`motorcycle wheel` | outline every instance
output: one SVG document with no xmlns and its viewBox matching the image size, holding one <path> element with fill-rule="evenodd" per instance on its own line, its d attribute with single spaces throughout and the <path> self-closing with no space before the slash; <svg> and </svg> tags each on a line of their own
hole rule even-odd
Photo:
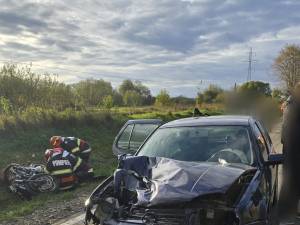
<svg viewBox="0 0 300 225">
<path fill-rule="evenodd" d="M 7 184 L 11 184 L 11 182 L 15 179 L 16 175 L 15 176 L 14 168 L 19 167 L 17 166 L 21 166 L 19 164 L 13 163 L 11 164 L 10 164 L 4 169 L 3 174 L 3 178 L 5 183 Z"/>
<path fill-rule="evenodd" d="M 44 192 L 51 192 L 55 191 L 58 187 L 58 185 L 56 181 L 51 175 L 45 174 L 37 174 L 33 176 L 32 176 L 28 182 L 29 187 L 34 191 L 43 193 Z"/>
</svg>

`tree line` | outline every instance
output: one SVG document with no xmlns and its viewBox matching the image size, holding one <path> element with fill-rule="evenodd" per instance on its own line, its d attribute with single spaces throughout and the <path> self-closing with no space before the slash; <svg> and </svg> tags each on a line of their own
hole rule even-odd
<svg viewBox="0 0 300 225">
<path fill-rule="evenodd" d="M 102 107 L 108 109 L 113 107 L 124 106 L 134 107 L 139 106 L 146 106 L 155 104 L 159 106 L 169 106 L 173 104 L 194 104 L 194 99 L 188 98 L 182 96 L 171 98 L 169 94 L 166 90 L 162 90 L 155 98 L 151 93 L 150 89 L 139 81 L 124 80 L 118 88 L 113 88 L 110 82 L 100 79 L 87 79 L 74 84 L 66 84 L 57 80 L 56 76 L 49 74 L 39 74 L 32 71 L 30 67 L 21 67 L 11 64 L 5 64 L 0 70 L 0 113 L 8 114 L 14 112 L 23 111 L 32 107 L 36 107 L 61 111 L 70 108 L 77 110 L 81 110 L 90 107 Z"/>
<path fill-rule="evenodd" d="M 250 81 L 244 83 L 240 85 L 235 84 L 231 89 L 225 90 L 220 87 L 216 85 L 212 84 L 202 91 L 198 92 L 197 99 L 197 103 L 201 105 L 204 103 L 208 104 L 215 103 L 224 103 L 229 98 L 233 96 L 237 96 L 240 98 L 247 99 L 248 102 L 252 99 L 257 99 L 260 97 L 271 97 L 275 98 L 279 100 L 283 94 L 283 92 L 277 88 L 271 89 L 270 84 L 265 82 L 259 81 Z"/>
<path fill-rule="evenodd" d="M 235 85 L 229 90 L 225 90 L 216 85 L 212 84 L 197 94 L 196 99 L 182 96 L 175 97 L 171 97 L 166 89 L 161 90 L 158 95 L 154 97 L 148 87 L 138 81 L 124 80 L 119 87 L 113 88 L 110 82 L 103 80 L 90 79 L 84 80 L 74 84 L 66 84 L 57 80 L 56 77 L 50 74 L 42 74 L 34 73 L 30 67 L 22 67 L 12 64 L 6 64 L 0 70 L 0 113 L 8 113 L 26 110 L 31 107 L 37 107 L 62 111 L 68 108 L 79 110 L 89 107 L 102 107 L 107 109 L 120 106 L 127 106 L 131 107 L 142 106 L 155 105 L 159 107 L 183 105 L 188 106 L 207 104 L 232 103 L 233 95 L 236 102 L 246 103 L 250 100 L 262 97 L 272 97 L 280 101 L 283 97 L 288 95 L 293 88 L 300 80 L 300 47 L 296 45 L 287 45 L 281 51 L 274 61 L 273 65 L 274 73 L 284 84 L 279 88 L 271 89 L 270 84 L 259 81 L 252 81 L 239 85 Z M 242 100 L 247 98 L 247 101 Z"/>
</svg>

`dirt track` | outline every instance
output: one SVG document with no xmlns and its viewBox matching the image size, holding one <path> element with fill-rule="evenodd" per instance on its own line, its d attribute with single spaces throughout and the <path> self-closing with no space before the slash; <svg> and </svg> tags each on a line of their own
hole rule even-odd
<svg viewBox="0 0 300 225">
<path fill-rule="evenodd" d="M 44 207 L 40 208 L 32 213 L 23 217 L 7 222 L 0 222 L 0 225 L 48 225 L 55 224 L 55 222 L 64 218 L 69 217 L 73 218 L 74 214 L 83 212 L 83 208 L 85 200 L 89 195 L 92 189 L 88 188 L 85 190 L 79 191 L 76 199 L 68 200 L 61 201 L 57 203 L 53 202 L 48 204 Z M 78 224 L 83 224 L 82 222 Z"/>
</svg>

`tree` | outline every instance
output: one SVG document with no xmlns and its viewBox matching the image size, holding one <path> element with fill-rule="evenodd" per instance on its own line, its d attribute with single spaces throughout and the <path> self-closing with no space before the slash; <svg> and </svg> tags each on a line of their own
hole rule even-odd
<svg viewBox="0 0 300 225">
<path fill-rule="evenodd" d="M 271 96 L 271 91 L 270 84 L 259 81 L 251 81 L 247 82 L 238 87 L 238 93 L 241 94 L 245 95 L 248 97 L 268 96 Z"/>
<path fill-rule="evenodd" d="M 135 87 L 135 91 L 136 91 L 141 95 L 142 99 L 142 105 L 148 105 L 153 104 L 153 100 L 150 89 L 144 85 L 139 81 L 135 81 L 134 85 Z"/>
<path fill-rule="evenodd" d="M 113 101 L 113 97 L 110 95 L 106 95 L 108 96 L 104 96 L 102 101 L 102 105 L 107 109 L 111 109 L 112 108 L 114 103 Z"/>
<path fill-rule="evenodd" d="M 217 99 L 218 96 L 224 92 L 223 89 L 216 85 L 211 84 L 202 92 L 204 93 L 199 92 L 197 98 L 197 102 L 198 104 L 207 103 L 214 103 L 218 102 L 221 98 L 220 97 Z"/>
<path fill-rule="evenodd" d="M 112 94 L 113 100 L 113 102 L 115 106 L 122 106 L 123 104 L 123 98 L 121 94 L 115 90 L 113 90 L 113 96 Z"/>
<path fill-rule="evenodd" d="M 135 107 L 141 105 L 142 101 L 142 99 L 139 93 L 135 91 L 126 91 L 123 99 L 125 105 L 128 106 L 133 106 Z"/>
<path fill-rule="evenodd" d="M 125 93 L 129 91 L 133 91 L 140 95 L 142 101 L 140 104 L 144 105 L 148 105 L 154 102 L 153 101 L 149 88 L 144 85 L 139 81 L 132 82 L 131 80 L 124 80 L 120 86 L 119 89 L 119 93 L 123 96 L 125 96 Z"/>
<path fill-rule="evenodd" d="M 226 94 L 228 93 L 224 92 L 219 93 L 216 97 L 215 100 L 216 103 L 224 103 L 226 99 Z"/>
<path fill-rule="evenodd" d="M 132 81 L 128 79 L 126 81 L 125 79 L 119 87 L 119 93 L 124 96 L 127 91 L 134 91 L 135 89 L 135 87 Z"/>
<path fill-rule="evenodd" d="M 281 51 L 275 60 L 273 66 L 275 73 L 285 84 L 288 90 L 292 90 L 296 83 L 300 81 L 300 46 L 296 45 L 286 45 Z"/>
<path fill-rule="evenodd" d="M 8 99 L 14 110 L 21 111 L 27 108 L 32 107 L 39 107 L 57 109 L 61 110 L 70 107 L 74 106 L 74 94 L 70 86 L 63 83 L 57 81 L 53 75 L 47 74 L 37 74 L 31 71 L 31 67 L 19 67 L 12 64 L 8 64 L 3 66 L 0 70 L 0 95 Z"/>
<path fill-rule="evenodd" d="M 203 94 L 199 92 L 197 95 L 196 100 L 196 104 L 199 105 L 203 104 L 204 103 L 204 99 Z"/>
<path fill-rule="evenodd" d="M 274 88 L 272 91 L 272 98 L 279 100 L 283 100 L 281 99 L 285 96 L 284 95 L 283 91 L 277 88 Z"/>
<path fill-rule="evenodd" d="M 82 81 L 74 85 L 75 90 L 76 90 L 79 97 L 83 99 L 84 103 L 88 106 L 96 106 L 102 101 L 105 96 L 114 94 L 113 93 L 113 89 L 110 82 L 107 82 L 101 79 L 99 80 L 90 79 Z"/>
<path fill-rule="evenodd" d="M 172 102 L 169 94 L 164 88 L 163 90 L 161 90 L 159 94 L 156 97 L 155 105 L 156 104 L 158 106 L 162 107 L 166 106 L 170 106 Z"/>
</svg>

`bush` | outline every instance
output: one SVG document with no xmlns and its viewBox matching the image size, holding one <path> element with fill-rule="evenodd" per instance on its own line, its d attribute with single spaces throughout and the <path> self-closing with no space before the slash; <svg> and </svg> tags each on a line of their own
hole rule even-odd
<svg viewBox="0 0 300 225">
<path fill-rule="evenodd" d="M 171 106 L 172 103 L 171 98 L 168 92 L 164 89 L 165 90 L 161 90 L 159 94 L 156 97 L 156 99 L 155 104 L 160 107 L 166 107 Z"/>
<path fill-rule="evenodd" d="M 7 114 L 7 115 L 12 113 L 13 109 L 12 105 L 9 99 L 8 99 L 3 96 L 1 96 L 0 99 L 0 113 Z"/>
<path fill-rule="evenodd" d="M 102 105 L 105 106 L 103 107 L 110 110 L 113 106 L 114 102 L 113 101 L 113 97 L 110 95 L 108 95 L 104 97 L 102 101 Z"/>
<path fill-rule="evenodd" d="M 201 105 L 203 103 L 214 103 L 221 102 L 223 97 L 222 95 L 224 92 L 224 90 L 218 86 L 216 85 L 209 85 L 202 93 L 200 92 L 198 93 L 197 100 L 197 104 Z"/>
<path fill-rule="evenodd" d="M 142 104 L 142 97 L 138 92 L 133 90 L 128 90 L 130 91 L 126 91 L 123 97 L 123 101 L 126 106 L 134 106 L 134 107 L 138 106 Z"/>
</svg>

